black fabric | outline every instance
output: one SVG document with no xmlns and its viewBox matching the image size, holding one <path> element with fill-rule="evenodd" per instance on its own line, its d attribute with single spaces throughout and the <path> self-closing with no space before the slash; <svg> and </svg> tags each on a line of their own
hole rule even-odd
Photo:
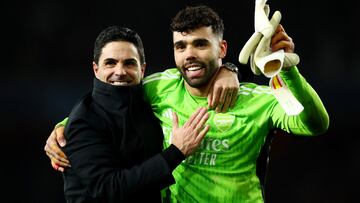
<svg viewBox="0 0 360 203">
<path fill-rule="evenodd" d="M 138 202 L 142 201 L 153 202 L 161 202 L 160 190 L 175 182 L 171 174 L 173 168 L 183 160 L 183 156 L 176 147 L 162 152 L 163 136 L 159 122 L 153 114 L 151 108 L 143 99 L 142 86 L 122 87 L 104 83 L 95 78 L 92 94 L 85 95 L 74 108 L 69 116 L 69 120 L 65 130 L 65 135 L 67 143 L 63 150 L 69 158 L 72 167 L 63 173 L 65 197 L 68 203 L 77 202 Z"/>
<path fill-rule="evenodd" d="M 167 149 L 162 152 L 162 156 L 164 157 L 168 164 L 170 168 L 170 170 L 174 170 L 185 158 L 185 157 L 182 153 L 175 145 L 171 144 Z"/>
<path fill-rule="evenodd" d="M 265 203 L 267 202 L 267 194 L 266 194 L 268 182 L 268 172 L 269 168 L 270 158 L 271 145 L 276 135 L 280 134 L 285 132 L 280 129 L 275 129 L 268 133 L 268 134 L 265 140 L 265 142 L 261 149 L 260 153 L 257 159 L 257 164 L 256 173 L 259 179 L 261 185 L 262 191 L 262 195 Z"/>
</svg>

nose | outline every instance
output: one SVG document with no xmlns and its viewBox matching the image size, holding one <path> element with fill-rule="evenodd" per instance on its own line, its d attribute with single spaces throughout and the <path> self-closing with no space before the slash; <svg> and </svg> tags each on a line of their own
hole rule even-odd
<svg viewBox="0 0 360 203">
<path fill-rule="evenodd" d="M 187 46 L 187 47 L 184 53 L 185 55 L 185 60 L 194 60 L 196 57 L 196 50 L 191 46 Z"/>
<path fill-rule="evenodd" d="M 126 70 L 125 70 L 123 65 L 121 64 L 117 64 L 114 68 L 114 73 L 115 75 L 122 76 L 126 75 Z"/>
</svg>

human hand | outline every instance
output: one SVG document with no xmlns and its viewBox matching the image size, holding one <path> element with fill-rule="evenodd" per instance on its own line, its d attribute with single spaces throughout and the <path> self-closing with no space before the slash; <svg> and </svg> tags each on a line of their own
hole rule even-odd
<svg viewBox="0 0 360 203">
<path fill-rule="evenodd" d="M 209 113 L 208 113 L 206 108 L 202 107 L 197 110 L 193 114 L 185 124 L 181 127 L 179 127 L 177 114 L 173 112 L 173 127 L 172 134 L 171 143 L 175 145 L 184 155 L 186 157 L 195 151 L 208 131 L 210 126 L 206 125 L 205 124 L 209 117 Z"/>
<path fill-rule="evenodd" d="M 291 37 L 290 38 L 281 24 L 279 24 L 276 29 L 274 34 L 271 39 L 271 50 L 274 52 L 279 50 L 282 49 L 287 53 L 294 53 L 295 45 Z"/>
<path fill-rule="evenodd" d="M 278 50 L 283 49 L 285 53 L 285 55 L 283 65 L 283 70 L 288 70 L 289 68 L 298 64 L 300 60 L 299 56 L 295 53 L 294 54 L 295 46 L 295 45 L 291 37 L 289 37 L 285 31 L 285 30 L 281 24 L 280 23 L 277 27 L 273 36 L 271 39 L 271 50 L 274 52 Z"/>
<path fill-rule="evenodd" d="M 64 172 L 65 167 L 71 167 L 70 163 L 63 151 L 61 150 L 60 145 L 61 147 L 65 146 L 66 142 L 65 138 L 64 137 L 64 131 L 65 127 L 61 125 L 56 127 L 55 128 L 51 133 L 46 142 L 44 149 L 48 157 L 50 158 L 52 167 L 56 170 L 59 171 Z"/>
<path fill-rule="evenodd" d="M 226 112 L 229 108 L 233 107 L 238 96 L 239 85 L 238 74 L 235 72 L 227 69 L 222 66 L 221 66 L 214 80 L 211 88 L 208 95 L 208 104 L 210 109 L 216 108 L 215 109 L 216 112 Z M 230 63 L 227 63 L 223 65 L 230 65 Z"/>
</svg>

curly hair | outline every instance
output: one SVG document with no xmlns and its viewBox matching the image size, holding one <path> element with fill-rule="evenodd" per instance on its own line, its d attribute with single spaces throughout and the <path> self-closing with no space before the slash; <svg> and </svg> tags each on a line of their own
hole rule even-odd
<svg viewBox="0 0 360 203">
<path fill-rule="evenodd" d="M 201 27 L 206 27 L 211 26 L 213 32 L 222 38 L 224 31 L 224 26 L 223 21 L 215 11 L 209 7 L 204 5 L 199 5 L 197 6 L 189 6 L 184 9 L 180 10 L 172 20 L 170 27 L 171 31 L 176 32 L 186 32 L 193 31 Z"/>
</svg>

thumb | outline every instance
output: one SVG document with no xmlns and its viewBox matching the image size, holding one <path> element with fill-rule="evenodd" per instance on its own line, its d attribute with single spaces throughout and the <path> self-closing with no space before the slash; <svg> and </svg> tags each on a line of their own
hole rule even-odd
<svg viewBox="0 0 360 203">
<path fill-rule="evenodd" d="M 65 127 L 64 126 L 60 126 L 56 128 L 55 131 L 57 141 L 61 147 L 64 147 L 66 145 L 66 141 L 64 135 L 64 131 Z"/>
</svg>

